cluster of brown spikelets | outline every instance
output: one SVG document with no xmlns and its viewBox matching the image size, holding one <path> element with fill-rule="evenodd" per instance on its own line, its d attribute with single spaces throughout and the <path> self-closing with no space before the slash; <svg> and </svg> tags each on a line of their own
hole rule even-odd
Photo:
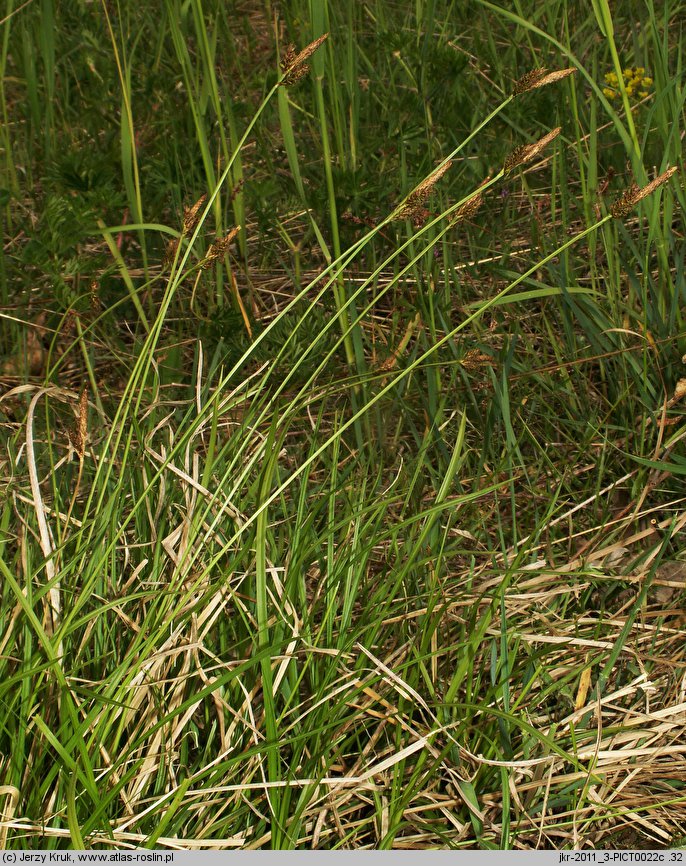
<svg viewBox="0 0 686 866">
<path fill-rule="evenodd" d="M 77 421 L 75 427 L 67 430 L 69 441 L 80 460 L 84 459 L 88 435 L 88 389 L 86 386 L 81 393 L 78 405 L 76 408 Z"/>
<path fill-rule="evenodd" d="M 240 230 L 240 225 L 233 228 L 224 236 L 215 240 L 211 245 L 206 256 L 201 263 L 201 268 L 205 270 L 211 267 L 214 262 L 224 257 L 231 243 Z"/>
<path fill-rule="evenodd" d="M 451 160 L 446 160 L 418 185 L 396 209 L 392 215 L 393 220 L 410 220 L 415 227 L 419 227 L 430 214 L 425 205 L 433 189 L 453 164 Z M 308 60 L 330 35 L 326 33 L 298 52 L 291 43 L 285 50 L 280 63 L 283 76 L 279 84 L 289 86 L 297 84 L 309 71 Z M 649 195 L 676 172 L 677 168 L 671 168 L 642 189 L 633 184 L 616 200 L 611 209 L 612 217 L 619 218 L 627 216 L 638 202 Z M 518 147 L 504 160 L 503 173 L 507 175 L 517 168 L 534 160 L 561 132 L 561 128 L 557 127 L 535 142 Z M 512 93 L 514 97 L 559 81 L 575 73 L 575 67 L 550 72 L 544 67 L 529 72 L 516 81 Z M 200 266 L 205 269 L 224 256 L 241 227 L 234 227 L 223 238 L 217 238 L 211 245 Z M 203 194 L 194 205 L 185 209 L 181 237 L 189 237 L 197 227 L 206 198 Z M 455 211 L 453 223 L 472 217 L 484 203 L 483 193 L 477 192 Z M 175 258 L 181 238 L 169 241 L 164 262 L 169 263 Z"/>
<path fill-rule="evenodd" d="M 391 218 L 395 220 L 410 219 L 415 227 L 420 226 L 430 213 L 425 207 L 425 203 L 434 187 L 452 165 L 451 161 L 447 160 L 435 169 L 397 208 Z M 549 72 L 544 67 L 529 72 L 516 82 L 513 91 L 513 96 L 554 83 L 575 73 L 577 69 L 571 68 Z M 507 173 L 532 160 L 562 131 L 558 127 L 536 142 L 516 149 L 505 161 L 504 170 Z M 457 209 L 453 222 L 470 217 L 483 205 L 483 194 L 477 193 Z"/>
<path fill-rule="evenodd" d="M 201 210 L 207 199 L 207 195 L 203 194 L 191 207 L 184 207 L 184 215 L 183 219 L 181 237 L 187 237 L 193 234 L 201 218 Z M 169 242 L 165 258 L 169 263 L 174 259 L 181 238 Z"/>
<path fill-rule="evenodd" d="M 618 197 L 610 209 L 612 216 L 618 219 L 624 218 L 634 209 L 635 205 L 655 191 L 660 186 L 668 180 L 678 171 L 678 167 L 672 167 L 664 172 L 644 187 L 640 188 L 634 183 Z"/>
<path fill-rule="evenodd" d="M 330 35 L 325 33 L 298 53 L 292 44 L 286 48 L 280 64 L 283 74 L 280 85 L 291 86 L 297 84 L 309 71 L 308 60 Z M 222 238 L 216 239 L 209 249 L 207 255 L 201 263 L 201 268 L 206 269 L 223 256 L 240 230 L 240 226 L 236 226 Z M 193 206 L 184 209 L 184 214 L 181 237 L 188 237 L 196 230 L 201 214 L 201 210 L 206 200 L 207 196 L 203 194 Z M 172 262 L 176 256 L 180 241 L 179 237 L 168 242 L 164 258 L 164 265 Z"/>
<path fill-rule="evenodd" d="M 464 219 L 468 219 L 475 215 L 481 207 L 484 201 L 484 195 L 478 191 L 477 193 L 460 206 L 457 208 L 453 222 L 457 222 Z"/>
<path fill-rule="evenodd" d="M 284 76 L 280 83 L 285 86 L 293 86 L 303 79 L 310 69 L 307 61 L 328 37 L 329 33 L 325 33 L 302 50 L 297 53 L 293 44 L 289 45 L 286 49 L 280 63 Z"/>
<path fill-rule="evenodd" d="M 518 147 L 506 158 L 503 166 L 505 173 L 510 173 L 516 168 L 533 160 L 559 135 L 561 131 L 561 127 L 556 127 L 536 142 Z"/>
<path fill-rule="evenodd" d="M 206 201 L 207 197 L 204 193 L 192 206 L 184 208 L 184 214 L 182 226 L 181 237 L 170 240 L 167 246 L 163 263 L 168 264 L 174 261 L 181 238 L 191 236 L 197 227 L 201 217 L 201 210 Z M 203 270 L 208 269 L 215 262 L 226 254 L 230 245 L 240 230 L 241 226 L 235 226 L 224 236 L 214 240 L 200 266 Z"/>
<path fill-rule="evenodd" d="M 523 76 L 516 82 L 512 92 L 514 96 L 549 85 L 565 78 L 575 73 L 576 69 L 572 67 L 561 70 L 557 70 L 550 72 L 544 67 L 530 71 Z"/>
<path fill-rule="evenodd" d="M 419 184 L 399 207 L 393 215 L 393 219 L 398 220 L 410 219 L 416 225 L 421 224 L 428 214 L 424 205 L 435 185 L 451 167 L 452 161 L 448 160 L 437 168 L 423 181 Z"/>
<path fill-rule="evenodd" d="M 194 205 L 188 207 L 184 207 L 184 215 L 182 225 L 181 237 L 188 237 L 193 233 L 199 222 L 201 215 L 201 210 L 207 198 L 206 194 L 203 194 Z M 174 238 L 169 241 L 167 245 L 164 257 L 163 264 L 169 264 L 174 261 L 179 245 L 181 238 Z"/>
<path fill-rule="evenodd" d="M 192 234 L 197 226 L 200 219 L 200 212 L 202 207 L 205 203 L 207 197 L 204 193 L 193 206 L 184 208 L 184 215 L 182 227 L 182 235 L 186 237 Z"/>
<path fill-rule="evenodd" d="M 429 214 L 425 204 L 433 188 L 451 166 L 452 161 L 446 160 L 412 191 L 393 213 L 391 219 L 396 220 L 410 219 L 415 227 L 421 226 Z M 669 179 L 678 169 L 674 167 L 664 172 L 643 188 L 633 184 L 616 200 L 611 209 L 612 217 L 622 218 L 628 215 L 639 201 L 648 196 Z M 535 142 L 517 148 L 504 160 L 503 173 L 507 175 L 519 167 L 534 160 L 561 132 L 561 127 L 557 127 Z M 575 73 L 576 68 L 568 68 L 551 72 L 544 68 L 539 68 L 525 74 L 515 83 L 512 93 L 514 97 L 559 81 Z M 483 204 L 483 194 L 477 193 L 456 210 L 453 222 L 472 216 Z"/>
</svg>

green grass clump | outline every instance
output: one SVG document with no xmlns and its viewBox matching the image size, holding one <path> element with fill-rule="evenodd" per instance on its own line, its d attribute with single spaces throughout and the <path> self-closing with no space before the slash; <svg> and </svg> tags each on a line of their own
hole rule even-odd
<svg viewBox="0 0 686 866">
<path fill-rule="evenodd" d="M 685 800 L 681 765 L 684 566 L 683 525 L 684 273 L 679 221 L 683 79 L 677 3 L 611 13 L 609 4 L 463 3 L 458 31 L 453 3 L 290 3 L 274 18 L 269 7 L 229 15 L 220 2 L 78 4 L 64 10 L 49 1 L 10 9 L 2 24 L 0 201 L 5 239 L 0 257 L 3 457 L 0 515 L 0 842 L 4 848 L 389 849 L 669 847 L 680 839 Z"/>
</svg>

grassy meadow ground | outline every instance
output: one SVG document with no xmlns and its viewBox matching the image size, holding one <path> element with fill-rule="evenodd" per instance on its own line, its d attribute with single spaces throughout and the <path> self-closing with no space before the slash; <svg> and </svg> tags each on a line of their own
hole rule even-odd
<svg viewBox="0 0 686 866">
<path fill-rule="evenodd" d="M 681 845 L 686 817 L 685 419 L 686 287 L 682 163 L 684 121 L 683 2 L 535 1 L 357 0 L 269 3 L 10 0 L 0 22 L 0 196 L 3 242 L 0 258 L 0 848 L 69 848 L 661 848 Z"/>
</svg>

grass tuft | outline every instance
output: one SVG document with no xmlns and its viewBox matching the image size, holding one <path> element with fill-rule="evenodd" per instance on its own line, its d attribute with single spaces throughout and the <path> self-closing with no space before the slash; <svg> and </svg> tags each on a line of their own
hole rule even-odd
<svg viewBox="0 0 686 866">
<path fill-rule="evenodd" d="M 0 847 L 17 849 L 575 849 L 675 847 L 683 843 L 684 796 L 684 428 L 686 274 L 679 217 L 683 78 L 679 7 L 519 3 L 511 9 L 482 0 L 469 2 L 456 35 L 453 4 L 283 3 L 277 18 L 255 4 L 229 17 L 219 0 L 168 0 L 158 9 L 121 0 L 115 17 L 102 4 L 63 8 L 56 28 L 52 2 L 19 5 L 0 21 L 0 213 L 4 238 L 0 253 Z"/>
</svg>

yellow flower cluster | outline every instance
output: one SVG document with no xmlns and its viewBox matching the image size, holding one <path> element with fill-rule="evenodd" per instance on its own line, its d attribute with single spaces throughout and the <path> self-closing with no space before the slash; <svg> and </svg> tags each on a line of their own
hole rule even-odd
<svg viewBox="0 0 686 866">
<path fill-rule="evenodd" d="M 622 72 L 623 79 L 627 94 L 630 98 L 635 97 L 643 99 L 649 95 L 649 88 L 653 83 L 653 79 L 645 75 L 645 68 L 641 67 L 627 67 Z M 607 72 L 604 77 L 606 86 L 602 89 L 604 94 L 608 99 L 614 99 L 620 96 L 618 75 L 614 72 Z"/>
</svg>

